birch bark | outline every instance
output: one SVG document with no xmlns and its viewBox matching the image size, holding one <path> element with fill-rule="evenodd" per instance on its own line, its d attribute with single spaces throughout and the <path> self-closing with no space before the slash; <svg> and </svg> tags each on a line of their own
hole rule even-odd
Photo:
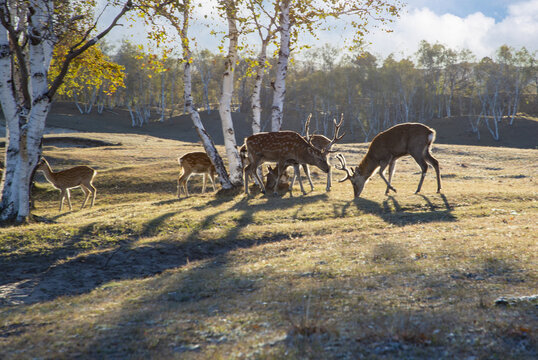
<svg viewBox="0 0 538 360">
<path fill-rule="evenodd" d="M 281 129 L 283 117 L 283 107 L 286 90 L 286 85 L 285 81 L 286 77 L 290 52 L 290 12 L 291 0 L 286 0 L 281 2 L 280 27 L 280 43 L 279 56 L 276 68 L 276 72 L 274 84 L 274 90 L 271 117 L 271 124 L 272 131 L 278 131 Z"/>
<path fill-rule="evenodd" d="M 18 212 L 18 194 L 15 190 L 15 179 L 18 177 L 16 173 L 18 168 L 9 164 L 16 164 L 19 147 L 20 130 L 18 125 L 17 106 L 16 98 L 13 92 L 11 73 L 12 74 L 11 58 L 12 54 L 9 43 L 8 33 L 6 28 L 0 24 L 0 97 L 1 105 L 6 121 L 6 135 L 7 143 L 5 157 L 5 168 L 2 177 L 1 185 L 2 187 L 2 200 L 0 206 L 2 212 L 0 220 L 6 220 Z M 1 1 L 0 5 L 4 7 L 5 1 Z"/>
<path fill-rule="evenodd" d="M 223 132 L 224 142 L 229 163 L 230 179 L 233 185 L 238 186 L 242 186 L 242 167 L 240 155 L 237 149 L 234 129 L 232 120 L 231 109 L 231 102 L 233 94 L 235 65 L 237 57 L 238 32 L 235 18 L 236 14 L 235 3 L 233 0 L 227 0 L 223 2 L 226 7 L 226 11 L 228 23 L 228 33 L 229 43 L 228 54 L 226 58 L 225 64 L 219 110 Z"/>
<path fill-rule="evenodd" d="M 219 180 L 224 189 L 231 189 L 233 185 L 229 177 L 222 160 L 211 137 L 205 129 L 201 121 L 198 111 L 194 108 L 192 96 L 191 56 L 188 37 L 188 30 L 191 11 L 190 6 L 190 1 L 185 1 L 183 12 L 183 24 L 180 33 L 182 44 L 184 67 L 184 89 L 185 109 L 190 115 L 197 132 L 201 140 L 207 154 L 213 163 L 219 176 Z"/>
</svg>

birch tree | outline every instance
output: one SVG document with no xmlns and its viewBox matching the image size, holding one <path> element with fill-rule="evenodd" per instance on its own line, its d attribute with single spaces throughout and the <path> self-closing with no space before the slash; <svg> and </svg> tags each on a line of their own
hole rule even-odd
<svg viewBox="0 0 538 360">
<path fill-rule="evenodd" d="M 237 147 L 231 112 L 231 104 L 234 87 L 234 76 L 237 59 L 237 53 L 239 32 L 237 26 L 237 21 L 238 13 L 237 2 L 233 0 L 224 0 L 219 3 L 226 15 L 228 26 L 228 53 L 226 57 L 222 85 L 222 91 L 220 99 L 219 110 L 223 132 L 224 142 L 229 163 L 230 179 L 233 185 L 238 186 L 242 186 L 242 162 Z"/>
<path fill-rule="evenodd" d="M 317 31 L 329 29 L 330 25 L 325 21 L 329 19 L 345 21 L 353 28 L 353 35 L 351 48 L 361 45 L 364 36 L 368 31 L 368 25 L 371 20 L 385 24 L 399 13 L 400 0 L 371 0 L 367 1 L 357 0 L 344 1 L 334 0 L 317 1 L 313 0 L 276 0 L 280 9 L 279 16 L 279 31 L 280 39 L 278 57 L 278 61 L 276 65 L 275 74 L 271 121 L 273 131 L 281 130 L 283 110 L 286 91 L 286 78 L 292 45 L 298 41 L 301 32 L 305 31 L 316 37 Z"/>
<path fill-rule="evenodd" d="M 252 21 L 254 26 L 254 31 L 258 34 L 260 42 L 260 48 L 258 56 L 255 62 L 251 65 L 255 70 L 255 81 L 251 98 L 252 120 L 252 130 L 253 134 L 257 133 L 261 131 L 261 93 L 264 75 L 268 66 L 267 57 L 267 49 L 270 43 L 275 39 L 277 32 L 277 19 L 279 8 L 274 3 L 271 11 L 264 8 L 262 0 L 248 0 L 247 6 L 252 17 Z M 265 23 L 260 15 L 265 14 Z"/>
<path fill-rule="evenodd" d="M 192 14 L 192 4 L 190 0 L 178 1 L 180 0 L 172 0 L 167 2 L 155 1 L 145 1 L 142 10 L 148 16 L 148 21 L 154 22 L 154 16 L 166 19 L 169 23 L 178 33 L 181 43 L 184 68 L 184 91 L 185 109 L 189 113 L 206 152 L 215 166 L 221 184 L 224 189 L 231 189 L 235 184 L 230 179 L 221 157 L 216 148 L 213 140 L 203 125 L 200 116 L 193 103 L 192 88 L 192 76 L 191 69 L 193 60 L 190 45 L 190 41 L 188 33 L 190 21 Z M 153 33 L 154 40 L 159 44 L 166 38 L 164 32 Z M 239 154 L 237 152 L 237 156 L 240 164 Z"/>
<path fill-rule="evenodd" d="M 62 84 L 72 62 L 109 33 L 123 15 L 132 8 L 132 1 L 127 1 L 106 29 L 91 38 L 94 27 L 85 27 L 76 42 L 72 44 L 61 64 L 59 74 L 49 82 L 47 80 L 54 49 L 62 34 L 75 28 L 85 21 L 89 24 L 88 16 L 79 14 L 91 14 L 93 1 L 74 1 L 69 3 L 50 0 L 11 1 L 0 0 L 0 101 L 6 121 L 7 139 L 4 171 L 1 184 L 2 197 L 0 205 L 0 222 L 8 221 L 23 222 L 29 219 L 30 182 L 41 153 L 41 143 L 47 115 L 53 98 Z"/>
<path fill-rule="evenodd" d="M 201 81 L 203 88 L 203 100 L 205 103 L 206 112 L 207 111 L 209 115 L 211 112 L 211 106 L 209 98 L 209 86 L 212 79 L 213 73 L 213 69 L 211 65 L 211 61 L 212 54 L 208 50 L 204 50 L 200 52 L 197 52 L 195 56 L 195 60 L 194 64 L 200 75 Z"/>
<path fill-rule="evenodd" d="M 290 17 L 290 9 L 292 4 L 292 0 L 284 0 L 280 2 L 279 26 L 280 42 L 278 56 L 278 61 L 276 65 L 275 78 L 273 84 L 273 102 L 271 110 L 271 127 L 272 131 L 278 131 L 281 129 L 284 103 L 286 90 L 286 78 L 290 53 L 290 42 L 291 38 L 290 29 L 292 24 Z"/>
</svg>

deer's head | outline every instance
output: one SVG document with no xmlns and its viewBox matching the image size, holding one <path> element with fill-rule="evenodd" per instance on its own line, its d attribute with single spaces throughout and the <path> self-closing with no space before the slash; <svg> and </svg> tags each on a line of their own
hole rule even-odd
<svg viewBox="0 0 538 360">
<path fill-rule="evenodd" d="M 265 187 L 267 189 L 274 189 L 276 181 L 277 181 L 277 169 L 276 165 L 273 169 L 270 165 L 268 168 L 268 172 L 266 176 L 266 180 Z M 278 183 L 277 191 L 288 191 L 290 186 L 289 181 L 289 176 L 287 172 L 285 171 L 281 176 Z"/>
<path fill-rule="evenodd" d="M 347 167 L 345 157 L 341 154 L 337 154 L 336 157 L 340 162 L 340 166 L 336 165 L 335 167 L 340 170 L 346 171 L 346 176 L 338 181 L 343 182 L 348 180 L 352 183 L 355 198 L 359 197 L 364 188 L 365 184 L 367 180 L 366 176 L 362 175 L 360 172 L 359 167 L 351 168 Z"/>
</svg>

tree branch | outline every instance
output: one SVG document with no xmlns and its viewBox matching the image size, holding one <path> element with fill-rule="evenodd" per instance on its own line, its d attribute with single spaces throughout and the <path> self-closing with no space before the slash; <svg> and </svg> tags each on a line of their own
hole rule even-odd
<svg viewBox="0 0 538 360">
<path fill-rule="evenodd" d="M 133 8 L 132 0 L 128 0 L 118 15 L 117 15 L 109 26 L 95 37 L 93 39 L 89 40 L 82 46 L 76 50 L 72 48 L 68 53 L 64 62 L 58 75 L 54 80 L 48 91 L 44 96 L 46 96 L 51 99 L 61 85 L 68 71 L 71 61 L 77 57 L 89 48 L 94 45 L 102 38 L 108 34 L 117 24 L 121 17 L 127 12 Z"/>
</svg>

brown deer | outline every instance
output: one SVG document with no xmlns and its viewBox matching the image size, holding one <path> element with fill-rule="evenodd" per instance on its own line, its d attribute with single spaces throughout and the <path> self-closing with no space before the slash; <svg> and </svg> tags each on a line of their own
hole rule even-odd
<svg viewBox="0 0 538 360">
<path fill-rule="evenodd" d="M 61 191 L 60 204 L 59 212 L 61 212 L 63 207 L 64 199 L 67 198 L 69 209 L 72 210 L 72 207 L 70 199 L 70 189 L 75 188 L 80 186 L 84 192 L 85 196 L 81 209 L 83 209 L 90 195 L 92 195 L 90 208 L 93 207 L 96 195 L 96 189 L 92 183 L 97 171 L 91 167 L 82 165 L 73 167 L 62 171 L 54 172 L 45 158 L 42 157 L 38 163 L 35 171 L 42 171 L 47 179 L 53 186 Z"/>
<path fill-rule="evenodd" d="M 309 127 L 312 114 L 310 114 L 305 123 L 305 134 L 304 138 L 308 141 L 315 147 L 319 149 L 326 148 L 331 141 L 330 139 L 323 135 L 317 134 L 309 135 Z M 311 178 L 309 169 L 307 164 L 301 164 L 311 187 L 312 192 L 314 188 Z M 332 172 L 330 169 L 327 175 L 327 179 L 326 192 L 330 191 L 331 185 L 332 176 Z M 343 115 L 342 113 L 340 121 L 337 125 L 334 119 L 335 131 L 339 131 L 340 127 L 342 126 L 343 120 Z M 298 175 L 297 170 L 296 173 L 292 179 L 291 186 L 293 186 L 295 179 Z M 331 150 L 331 148 L 328 149 Z"/>
<path fill-rule="evenodd" d="M 286 170 L 282 175 L 277 185 L 276 183 L 277 175 L 278 170 L 276 165 L 274 168 L 268 165 L 268 172 L 266 176 L 265 188 L 273 188 L 277 187 L 277 192 L 284 192 L 288 191 L 290 187 L 289 178 L 290 178 Z"/>
<path fill-rule="evenodd" d="M 353 186 L 354 196 L 359 197 L 366 183 L 373 173 L 379 168 L 379 174 L 387 185 L 385 194 L 388 194 L 390 189 L 396 192 L 395 188 L 391 186 L 391 182 L 394 172 L 397 159 L 406 155 L 411 155 L 421 168 L 422 172 L 416 193 L 420 192 L 424 178 L 428 168 L 428 163 L 432 165 L 436 172 L 437 180 L 437 192 L 439 193 L 441 189 L 441 180 L 438 161 L 431 155 L 430 150 L 435 138 L 436 134 L 435 130 L 419 123 L 404 123 L 392 127 L 381 133 L 375 136 L 370 145 L 366 154 L 359 165 L 353 169 L 347 167 L 345 158 L 342 154 L 338 154 L 337 158 L 341 164 L 335 168 L 346 171 L 346 176 L 339 181 L 350 180 Z M 384 170 L 388 166 L 389 177 L 388 182 L 383 174 Z"/>
<path fill-rule="evenodd" d="M 202 193 L 205 193 L 207 178 L 208 176 L 211 181 L 214 191 L 216 190 L 214 180 L 216 174 L 216 170 L 208 155 L 204 152 L 189 152 L 177 159 L 180 167 L 180 174 L 178 179 L 177 194 L 178 198 L 180 198 L 182 189 L 186 197 L 189 197 L 188 186 L 188 181 L 191 175 L 196 174 L 203 174 L 203 182 Z"/>
<path fill-rule="evenodd" d="M 248 196 L 248 182 L 249 176 L 255 176 L 262 188 L 262 192 L 265 193 L 265 188 L 256 170 L 261 163 L 268 161 L 277 162 L 277 180 L 284 172 L 286 167 L 290 165 L 297 166 L 304 163 L 316 166 L 326 173 L 330 170 L 330 166 L 326 159 L 332 145 L 337 141 L 341 139 L 343 135 L 339 137 L 336 130 L 334 137 L 326 147 L 322 149 L 318 149 L 296 132 L 292 131 L 279 131 L 273 132 L 258 133 L 250 136 L 245 139 L 246 150 L 248 157 L 248 163 L 244 169 L 244 174 L 245 192 Z M 276 185 L 274 191 L 276 194 Z"/>
</svg>

